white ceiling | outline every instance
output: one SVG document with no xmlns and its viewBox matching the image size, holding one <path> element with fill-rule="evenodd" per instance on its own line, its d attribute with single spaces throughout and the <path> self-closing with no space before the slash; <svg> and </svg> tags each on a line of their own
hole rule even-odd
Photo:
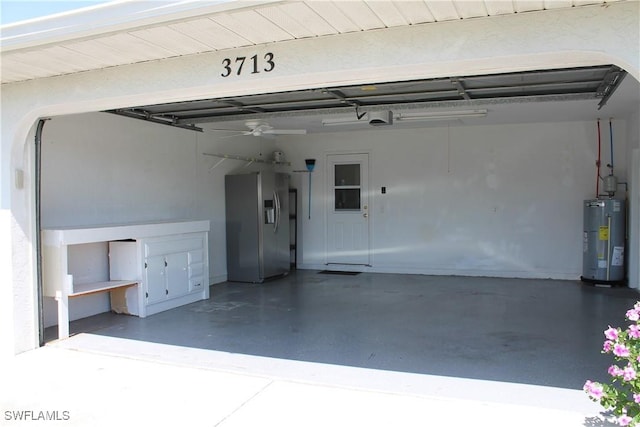
<svg viewBox="0 0 640 427">
<path fill-rule="evenodd" d="M 1 83 L 7 83 L 92 70 L 121 65 L 281 41 L 444 21 L 466 19 L 606 3 L 612 0 L 476 0 L 415 0 L 287 1 L 242 1 L 220 2 L 190 0 L 168 4 L 164 2 L 116 2 L 41 19 L 2 26 L 0 39 Z"/>
</svg>

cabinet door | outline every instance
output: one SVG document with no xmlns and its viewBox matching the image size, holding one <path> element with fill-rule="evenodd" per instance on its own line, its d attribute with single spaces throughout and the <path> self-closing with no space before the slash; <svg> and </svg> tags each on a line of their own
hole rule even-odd
<svg viewBox="0 0 640 427">
<path fill-rule="evenodd" d="M 146 294 L 147 298 L 146 300 L 147 304 L 152 304 L 163 301 L 167 298 L 166 285 L 165 260 L 165 256 L 153 256 L 145 259 L 146 270 L 145 274 Z"/>
<path fill-rule="evenodd" d="M 168 298 L 172 298 L 184 295 L 189 292 L 188 260 L 187 252 L 166 255 L 167 267 L 166 266 Z"/>
<path fill-rule="evenodd" d="M 189 285 L 189 292 L 202 291 L 204 287 L 204 265 L 203 261 L 204 257 L 204 253 L 203 250 L 196 250 L 188 252 Z"/>
</svg>

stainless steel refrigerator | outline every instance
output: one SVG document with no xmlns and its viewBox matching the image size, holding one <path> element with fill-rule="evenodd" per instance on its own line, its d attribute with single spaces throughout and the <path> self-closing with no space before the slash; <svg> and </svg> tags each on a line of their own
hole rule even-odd
<svg viewBox="0 0 640 427">
<path fill-rule="evenodd" d="M 266 172 L 258 172 L 245 174 L 225 176 L 227 266 L 228 281 L 260 283 L 269 278 L 288 274 L 290 268 L 289 233 L 289 175 L 284 173 Z"/>
</svg>

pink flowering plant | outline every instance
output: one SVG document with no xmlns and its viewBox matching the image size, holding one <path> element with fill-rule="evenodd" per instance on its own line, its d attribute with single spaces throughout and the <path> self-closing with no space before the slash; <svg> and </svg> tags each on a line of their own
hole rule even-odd
<svg viewBox="0 0 640 427">
<path fill-rule="evenodd" d="M 602 353 L 613 355 L 615 362 L 609 367 L 608 372 L 611 377 L 611 384 L 603 384 L 587 380 L 584 386 L 584 390 L 592 400 L 598 402 L 615 417 L 615 422 L 622 426 L 640 426 L 640 302 L 637 302 L 632 309 L 627 311 L 626 317 L 631 323 L 626 330 L 609 326 L 604 332 L 605 338 Z"/>
</svg>

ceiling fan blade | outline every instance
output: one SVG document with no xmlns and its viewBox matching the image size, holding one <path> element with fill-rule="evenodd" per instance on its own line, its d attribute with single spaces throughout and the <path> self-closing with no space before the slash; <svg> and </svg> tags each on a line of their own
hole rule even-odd
<svg viewBox="0 0 640 427">
<path fill-rule="evenodd" d="M 228 135 L 217 137 L 219 139 L 224 139 L 233 138 L 241 136 L 243 136 L 243 134 L 239 133 L 235 133 L 237 134 L 229 135 Z"/>
<path fill-rule="evenodd" d="M 265 130 L 261 132 L 265 134 L 269 134 L 292 135 L 300 135 L 305 134 L 308 132 L 304 129 L 268 129 L 270 130 Z"/>
<path fill-rule="evenodd" d="M 244 132 L 244 130 L 233 129 L 229 129 L 213 128 L 208 128 L 208 130 L 215 131 L 235 132 Z"/>
</svg>

